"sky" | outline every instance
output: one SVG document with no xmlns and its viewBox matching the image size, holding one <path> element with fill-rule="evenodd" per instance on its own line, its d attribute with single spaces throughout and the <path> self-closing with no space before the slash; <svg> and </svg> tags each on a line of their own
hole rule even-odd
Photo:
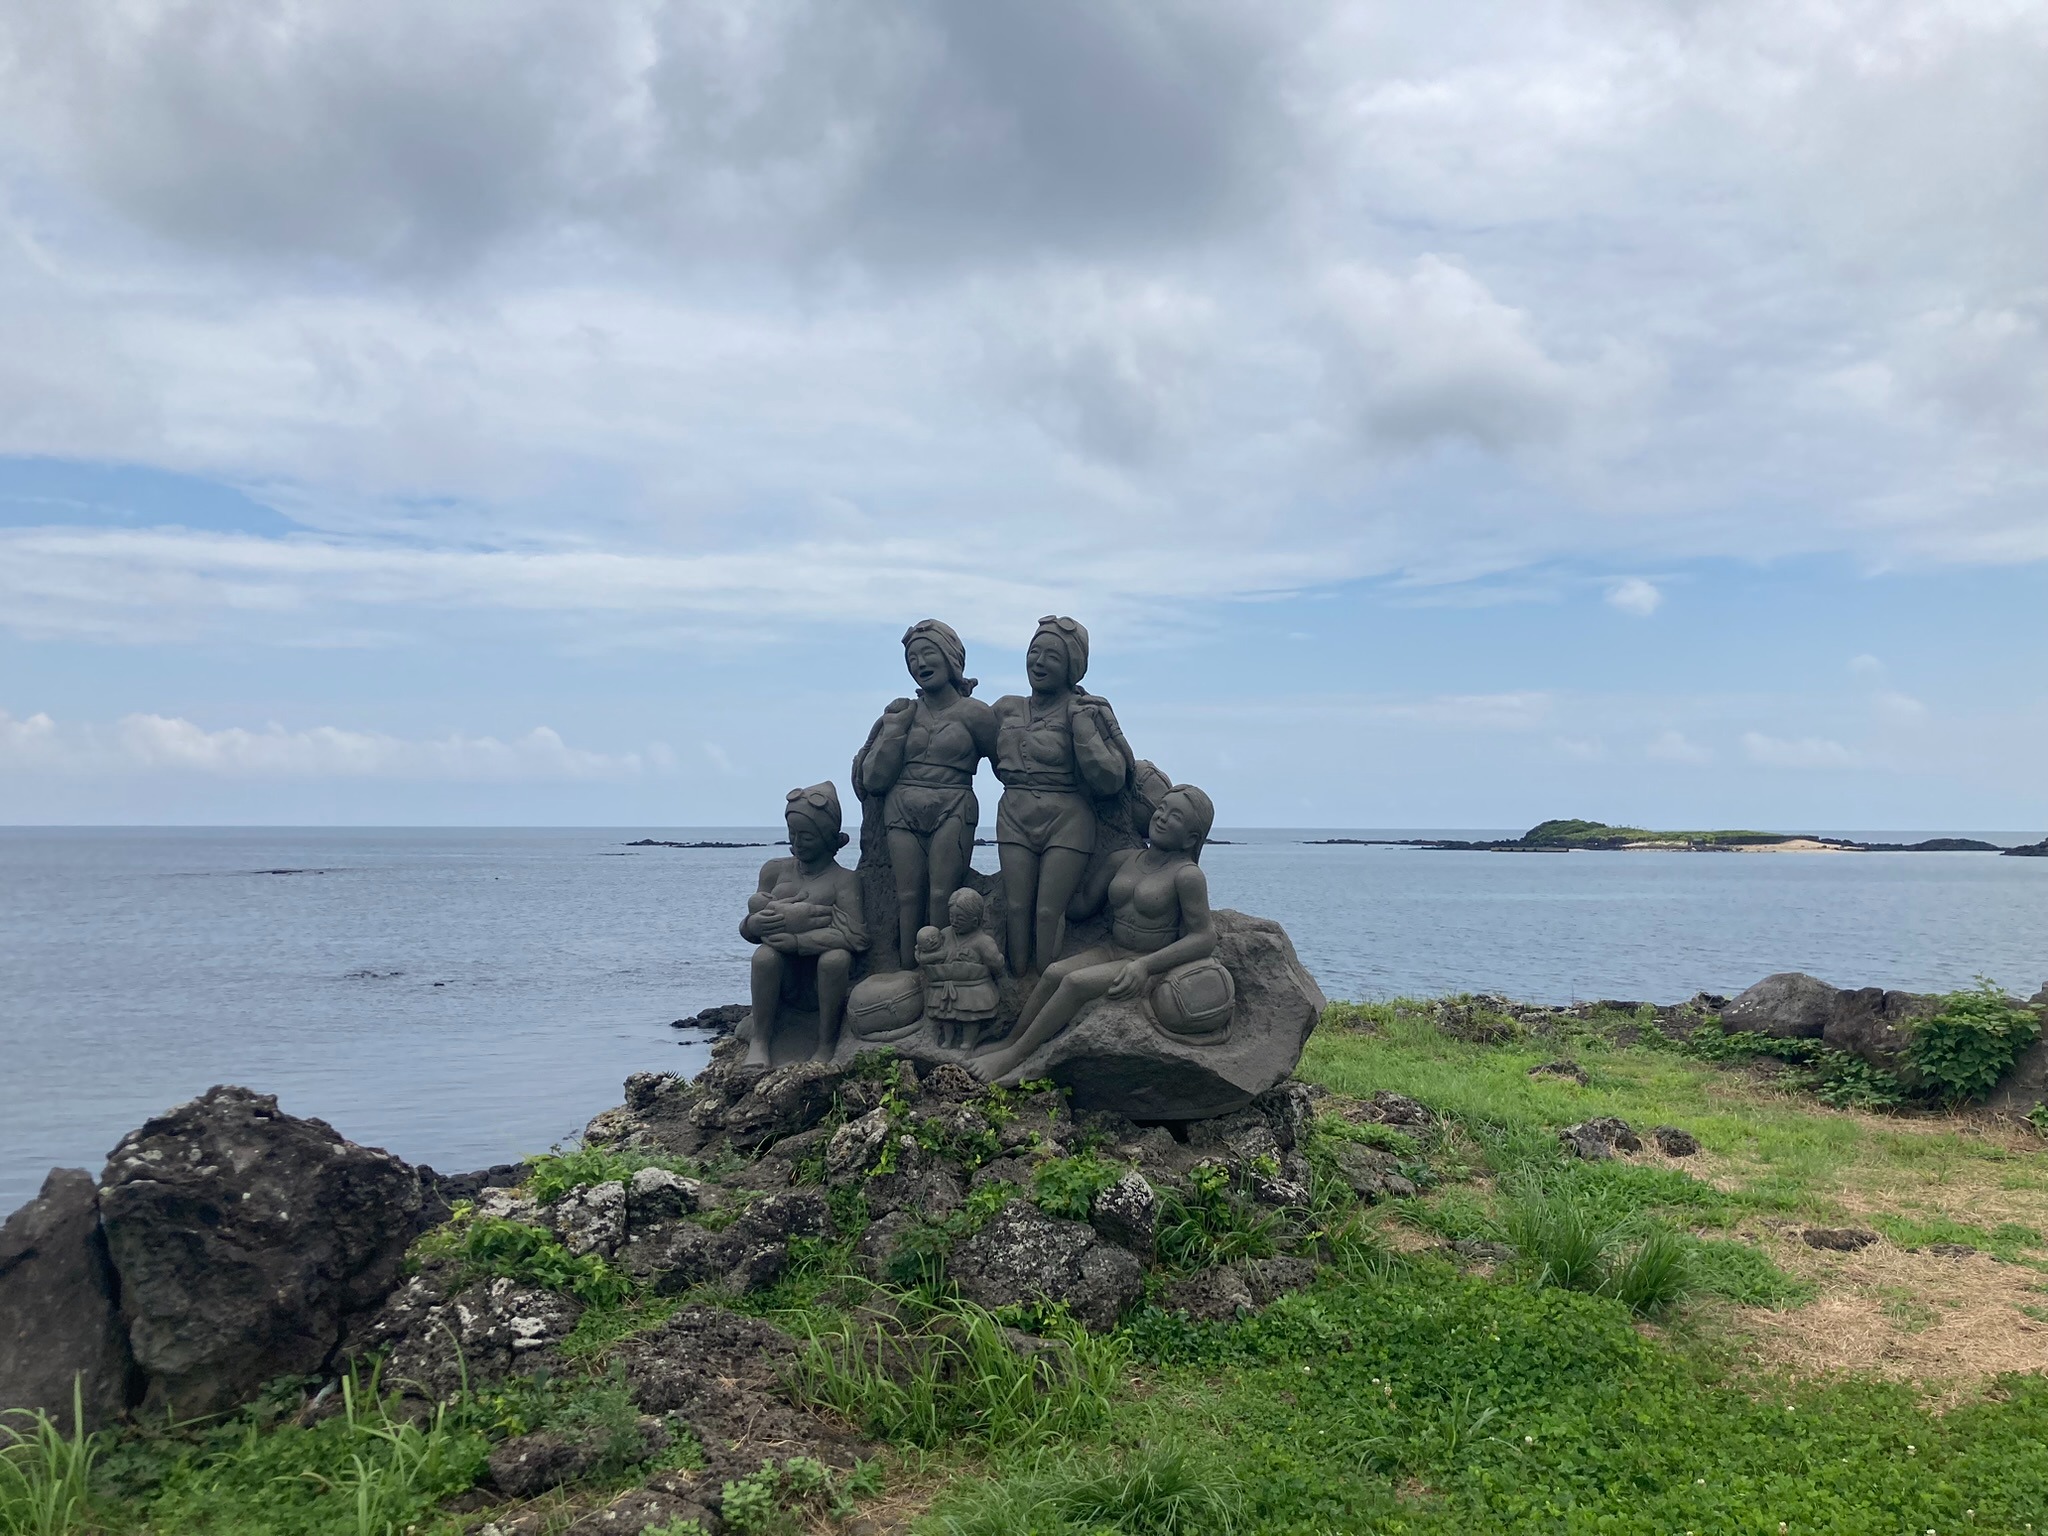
<svg viewBox="0 0 2048 1536">
<path fill-rule="evenodd" d="M 1088 687 L 1110 699 L 1139 753 L 1213 793 L 1224 826 L 1519 827 L 1555 815 L 1664 826 L 2048 831 L 2048 4 L 2040 0 L 1545 0 L 1449 7 L 1247 0 L 631 0 L 617 5 L 421 0 L 11 0 L 0 28 L 0 823 L 566 824 L 704 826 L 772 823 L 787 786 L 837 778 L 904 676 L 898 636 L 927 615 L 961 630 L 984 698 L 1022 690 L 1022 652 L 1039 614 L 1072 613 L 1094 636 Z"/>
</svg>

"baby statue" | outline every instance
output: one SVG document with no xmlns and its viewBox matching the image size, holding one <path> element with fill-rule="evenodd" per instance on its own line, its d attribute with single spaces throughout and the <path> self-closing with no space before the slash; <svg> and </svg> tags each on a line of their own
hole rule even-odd
<svg viewBox="0 0 2048 1536">
<path fill-rule="evenodd" d="M 948 902 L 948 930 L 925 925 L 916 935 L 916 956 L 925 986 L 924 1014 L 942 1048 L 972 1049 L 979 1044 L 983 1026 L 996 1018 L 999 1010 L 999 979 L 1004 965 L 1001 949 L 992 935 L 982 931 L 985 904 L 980 894 L 969 887 L 953 891 Z"/>
</svg>

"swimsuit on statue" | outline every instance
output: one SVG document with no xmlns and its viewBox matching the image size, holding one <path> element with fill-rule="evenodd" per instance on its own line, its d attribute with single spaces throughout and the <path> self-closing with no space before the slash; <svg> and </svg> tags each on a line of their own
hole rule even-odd
<svg viewBox="0 0 2048 1536">
<path fill-rule="evenodd" d="M 955 818 L 971 829 L 979 823 L 979 807 L 972 786 L 979 755 L 971 731 L 960 721 L 935 715 L 922 695 L 914 703 L 903 768 L 883 801 L 884 826 L 929 837 Z"/>
<path fill-rule="evenodd" d="M 999 803 L 997 841 L 1019 844 L 1041 854 L 1054 847 L 1089 853 L 1095 848 L 1097 829 L 1094 807 L 1080 789 L 1074 753 L 1071 698 L 1064 698 L 1041 716 L 1034 701 L 1022 698 L 1021 718 L 1014 705 L 1000 711 L 995 770 L 1006 789 Z"/>
</svg>

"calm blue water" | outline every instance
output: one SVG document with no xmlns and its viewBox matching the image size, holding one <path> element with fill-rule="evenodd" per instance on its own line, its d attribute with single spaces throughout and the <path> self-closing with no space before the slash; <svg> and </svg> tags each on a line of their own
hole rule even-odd
<svg viewBox="0 0 2048 1536">
<path fill-rule="evenodd" d="M 288 1111 L 325 1118 L 348 1136 L 451 1171 L 502 1161 L 573 1135 L 634 1070 L 694 1068 L 704 1047 L 680 1044 L 666 1021 L 745 996 L 747 950 L 735 927 L 760 861 L 775 850 L 626 850 L 630 837 L 768 839 L 770 830 L 0 829 L 0 1214 L 29 1197 L 53 1163 L 98 1168 L 118 1137 L 150 1114 L 223 1081 L 276 1093 Z M 2029 993 L 2048 976 L 2048 861 L 1965 854 L 1516 856 L 1301 845 L 1300 838 L 1336 835 L 1498 835 L 1498 829 L 1440 834 L 1241 831 L 1203 855 L 1216 903 L 1279 918 L 1332 998 L 1489 989 L 1546 1002 L 1598 997 L 1676 1000 L 1703 989 L 1733 992 L 1773 970 L 1804 969 L 1841 984 L 1947 990 L 1982 972 Z"/>
</svg>

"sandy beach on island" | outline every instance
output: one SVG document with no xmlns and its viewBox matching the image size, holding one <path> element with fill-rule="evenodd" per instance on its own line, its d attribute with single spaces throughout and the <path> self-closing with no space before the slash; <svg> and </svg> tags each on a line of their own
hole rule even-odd
<svg viewBox="0 0 2048 1536">
<path fill-rule="evenodd" d="M 1783 842 L 1728 845 L 1735 851 L 1746 853 L 1851 853 L 1868 851 L 1859 848 L 1805 838 L 1795 838 Z"/>
<path fill-rule="evenodd" d="M 1745 853 L 1848 853 L 1868 851 L 1860 848 L 1806 838 L 1793 838 L 1784 841 L 1765 843 L 1731 843 L 1707 845 L 1678 840 L 1657 840 L 1632 842 L 1622 845 L 1621 851 L 1729 851 Z"/>
</svg>

